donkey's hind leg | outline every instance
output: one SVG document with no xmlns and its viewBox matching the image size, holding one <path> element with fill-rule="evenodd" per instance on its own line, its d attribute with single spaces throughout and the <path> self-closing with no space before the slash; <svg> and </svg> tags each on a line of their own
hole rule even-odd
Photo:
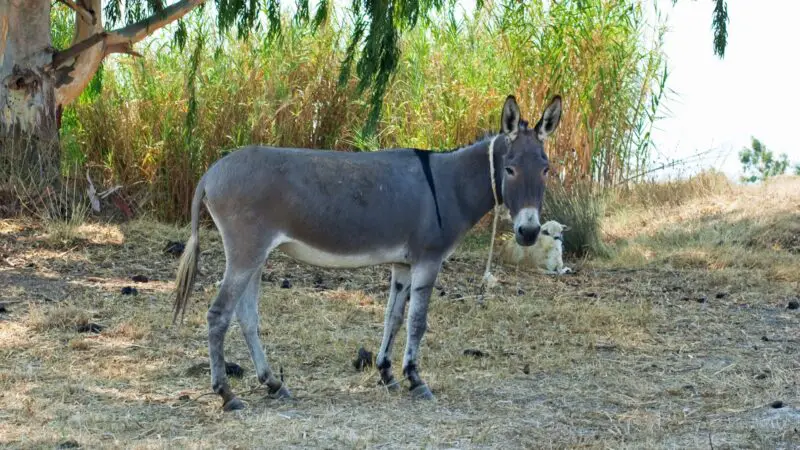
<svg viewBox="0 0 800 450">
<path fill-rule="evenodd" d="M 274 398 L 287 398 L 291 396 L 288 390 L 280 380 L 276 379 L 267 361 L 259 336 L 259 327 L 258 304 L 261 271 L 257 271 L 253 274 L 244 294 L 237 304 L 236 309 L 236 315 L 255 367 L 259 382 L 266 385 L 270 395 Z"/>
<path fill-rule="evenodd" d="M 225 370 L 224 351 L 224 341 L 236 304 L 246 289 L 253 274 L 257 271 L 256 267 L 245 270 L 233 269 L 229 264 L 226 269 L 220 289 L 207 314 L 208 328 L 209 356 L 210 360 L 212 387 L 213 391 L 223 398 L 223 409 L 227 411 L 245 408 L 243 404 L 233 393 L 229 385 Z"/>
</svg>

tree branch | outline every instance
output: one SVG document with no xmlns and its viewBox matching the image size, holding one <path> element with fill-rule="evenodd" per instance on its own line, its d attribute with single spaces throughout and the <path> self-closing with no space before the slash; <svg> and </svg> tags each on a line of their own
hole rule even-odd
<svg viewBox="0 0 800 450">
<path fill-rule="evenodd" d="M 137 52 L 132 48 L 132 44 L 126 42 L 122 43 L 118 43 L 105 46 L 103 58 L 104 57 L 114 53 L 123 54 L 127 54 L 136 57 L 142 57 L 143 55 Z"/>
<path fill-rule="evenodd" d="M 68 104 L 78 97 L 94 75 L 105 57 L 113 53 L 121 53 L 136 56 L 142 56 L 133 50 L 133 45 L 163 27 L 181 18 L 206 0 L 181 0 L 165 8 L 160 9 L 148 18 L 113 31 L 105 31 L 102 27 L 101 17 L 93 16 L 98 20 L 93 24 L 80 20 L 76 21 L 76 35 L 73 45 L 65 50 L 54 53 L 49 67 L 54 73 L 56 80 L 56 96 L 59 105 Z M 102 0 L 77 0 L 81 6 L 91 2 L 92 8 L 83 8 L 87 13 L 92 10 L 100 11 Z M 75 4 L 74 0 L 58 0 L 66 2 Z M 76 10 L 76 15 L 83 17 L 80 11 Z"/>
<path fill-rule="evenodd" d="M 85 8 L 77 4 L 71 0 L 58 0 L 67 6 L 74 11 L 88 24 L 94 25 L 98 22 L 94 14 L 95 13 L 90 12 Z"/>
<path fill-rule="evenodd" d="M 109 45 L 123 42 L 127 42 L 131 44 L 139 42 L 157 30 L 179 19 L 196 7 L 205 2 L 205 0 L 181 0 L 157 12 L 150 17 L 138 22 L 116 30 L 110 33 L 110 37 L 108 41 Z"/>
<path fill-rule="evenodd" d="M 94 34 L 64 50 L 54 53 L 50 67 L 54 70 L 58 69 L 65 63 L 71 59 L 76 57 L 100 42 L 105 42 L 108 38 L 110 34 L 107 31 Z"/>
</svg>

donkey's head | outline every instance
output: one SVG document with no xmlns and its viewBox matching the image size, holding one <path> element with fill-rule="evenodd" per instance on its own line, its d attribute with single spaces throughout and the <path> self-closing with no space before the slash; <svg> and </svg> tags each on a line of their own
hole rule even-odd
<svg viewBox="0 0 800 450">
<path fill-rule="evenodd" d="M 540 214 L 545 192 L 545 183 L 549 168 L 548 158 L 544 151 L 544 141 L 558 126 L 561 116 L 561 96 L 555 96 L 544 111 L 539 121 L 532 129 L 528 128 L 527 122 L 521 119 L 520 111 L 514 96 L 508 96 L 503 108 L 501 122 L 501 130 L 506 139 L 507 149 L 502 158 L 502 180 L 501 185 L 503 202 L 509 210 L 513 221 L 516 242 L 523 246 L 529 246 L 535 243 L 541 229 Z"/>
</svg>

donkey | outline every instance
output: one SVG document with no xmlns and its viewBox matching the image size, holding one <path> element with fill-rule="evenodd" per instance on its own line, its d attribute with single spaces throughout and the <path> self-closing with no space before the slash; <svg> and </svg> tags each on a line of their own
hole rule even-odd
<svg viewBox="0 0 800 450">
<path fill-rule="evenodd" d="M 376 363 L 382 384 L 393 391 L 400 387 L 392 372 L 392 347 L 409 302 L 406 344 L 402 368 L 413 398 L 434 399 L 433 394 L 418 372 L 419 345 L 425 332 L 430 295 L 443 261 L 454 251 L 467 231 L 497 204 L 505 204 L 513 220 L 516 240 L 522 246 L 534 245 L 541 229 L 540 216 L 549 164 L 542 141 L 556 129 L 561 119 L 561 96 L 554 97 L 532 130 L 522 118 L 514 95 L 507 96 L 501 114 L 501 132 L 451 152 L 437 153 L 412 149 L 391 149 L 367 154 L 303 149 L 247 146 L 230 153 L 213 164 L 198 182 L 191 206 L 191 233 L 178 267 L 173 322 L 183 318 L 195 278 L 199 253 L 198 216 L 203 200 L 223 240 L 226 265 L 219 291 L 207 313 L 212 390 L 221 396 L 225 412 L 244 408 L 244 403 L 232 392 L 226 376 L 223 343 L 234 312 L 239 322 L 260 383 L 265 385 L 271 398 L 289 398 L 291 394 L 269 366 L 259 338 L 258 302 L 261 270 L 270 252 L 276 248 L 301 262 L 322 267 L 352 268 L 391 263 L 391 281 L 382 341 Z"/>
</svg>

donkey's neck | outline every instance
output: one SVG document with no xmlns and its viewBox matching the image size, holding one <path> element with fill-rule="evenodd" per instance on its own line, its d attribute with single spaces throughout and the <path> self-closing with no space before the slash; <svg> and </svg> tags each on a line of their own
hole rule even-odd
<svg viewBox="0 0 800 450">
<path fill-rule="evenodd" d="M 447 166 L 453 170 L 453 178 L 455 182 L 455 196 L 470 228 L 476 224 L 480 219 L 494 207 L 495 203 L 494 195 L 492 191 L 489 158 L 489 148 L 494 137 L 490 137 L 448 154 L 452 159 Z M 501 134 L 494 142 L 493 154 L 496 192 L 498 198 L 498 202 L 502 203 L 502 161 L 507 146 Z"/>
</svg>

